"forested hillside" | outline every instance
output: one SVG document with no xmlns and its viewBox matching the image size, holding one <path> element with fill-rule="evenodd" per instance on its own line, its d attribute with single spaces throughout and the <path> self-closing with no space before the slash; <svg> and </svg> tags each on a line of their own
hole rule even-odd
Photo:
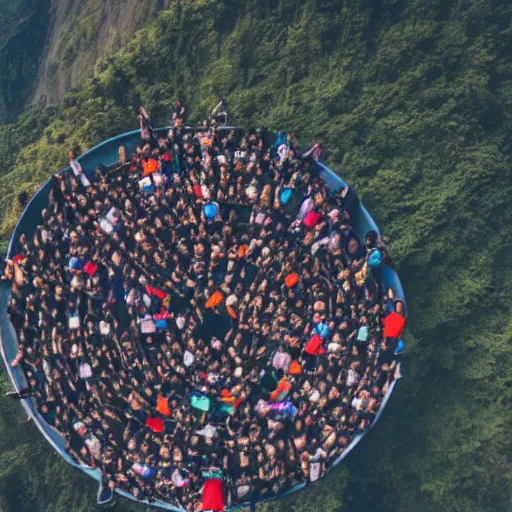
<svg viewBox="0 0 512 512">
<path fill-rule="evenodd" d="M 328 164 L 354 186 L 387 237 L 409 300 L 408 349 L 403 361 L 404 378 L 376 429 L 370 433 L 340 469 L 299 495 L 258 507 L 260 511 L 454 512 L 504 512 L 512 510 L 512 213 L 512 3 L 501 0 L 177 0 L 157 16 L 147 16 L 145 26 L 116 54 L 95 63 L 96 76 L 65 97 L 60 107 L 27 112 L 16 125 L 0 127 L 0 234 L 6 241 L 21 210 L 16 200 L 21 189 L 31 193 L 53 172 L 64 166 L 69 149 L 83 151 L 115 133 L 137 128 L 135 107 L 142 103 L 160 125 L 168 124 L 173 100 L 184 99 L 190 119 L 200 121 L 224 94 L 239 125 L 291 130 L 306 146 L 321 137 L 328 148 Z M 19 406 L 1 401 L 0 410 L 0 511 L 90 511 L 95 498 L 95 486 L 53 454 L 34 426 L 23 426 Z M 115 510 L 132 509 L 122 500 Z"/>
</svg>

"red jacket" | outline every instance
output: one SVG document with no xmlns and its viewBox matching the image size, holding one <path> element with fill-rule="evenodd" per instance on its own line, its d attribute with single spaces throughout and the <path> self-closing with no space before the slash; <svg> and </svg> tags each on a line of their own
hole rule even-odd
<svg viewBox="0 0 512 512">
<path fill-rule="evenodd" d="M 146 288 L 146 293 L 150 296 L 154 295 L 162 300 L 166 298 L 167 294 L 163 291 L 153 287 L 146 285 L 145 290 Z"/>
<path fill-rule="evenodd" d="M 406 320 L 403 316 L 395 312 L 391 312 L 388 316 L 384 317 L 382 321 L 384 328 L 383 334 L 385 338 L 391 337 L 392 338 L 399 338 L 406 324 Z"/>
<path fill-rule="evenodd" d="M 202 510 L 220 512 L 224 511 L 225 507 L 224 501 L 223 482 L 221 479 L 210 479 L 205 482 L 203 490 L 203 505 Z"/>
<path fill-rule="evenodd" d="M 149 417 L 146 420 L 145 426 L 149 427 L 153 432 L 158 433 L 162 433 L 164 430 L 164 422 L 161 418 L 157 418 Z"/>
<path fill-rule="evenodd" d="M 305 348 L 305 352 L 311 355 L 316 356 L 321 355 L 325 353 L 325 351 L 322 345 L 323 341 L 320 335 L 316 334 L 310 339 Z"/>
<path fill-rule="evenodd" d="M 202 198 L 202 192 L 201 187 L 199 184 L 195 184 L 193 187 L 194 192 L 197 198 Z"/>
</svg>

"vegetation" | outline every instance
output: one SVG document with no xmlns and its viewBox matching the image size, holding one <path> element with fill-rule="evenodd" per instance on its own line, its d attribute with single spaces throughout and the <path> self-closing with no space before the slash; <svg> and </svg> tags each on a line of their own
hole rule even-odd
<svg viewBox="0 0 512 512">
<path fill-rule="evenodd" d="M 64 166 L 69 148 L 85 150 L 103 139 L 136 127 L 134 107 L 141 103 L 158 118 L 154 124 L 168 124 L 172 100 L 184 98 L 193 119 L 201 120 L 222 94 L 226 96 L 238 124 L 292 130 L 306 146 L 320 136 L 327 144 L 330 166 L 354 186 L 387 236 L 408 296 L 410 318 L 403 380 L 377 428 L 367 436 L 341 469 L 307 491 L 283 501 L 261 505 L 259 511 L 341 510 L 390 512 L 501 511 L 512 510 L 512 405 L 512 178 L 512 4 L 501 0 L 179 0 L 152 20 L 119 53 L 96 63 L 96 76 L 67 96 L 56 113 L 48 112 L 36 129 L 22 123 L 5 128 L 22 137 L 18 146 L 0 146 L 0 162 L 12 167 L 0 177 L 0 235 L 7 238 L 21 210 L 15 200 L 21 189 L 32 193 L 51 173 Z M 33 427 L 20 427 L 19 407 L 0 401 L 0 509 L 7 511 L 86 511 L 94 500 L 94 486 L 54 455 Z M 125 501 L 117 509 L 127 510 Z"/>
</svg>

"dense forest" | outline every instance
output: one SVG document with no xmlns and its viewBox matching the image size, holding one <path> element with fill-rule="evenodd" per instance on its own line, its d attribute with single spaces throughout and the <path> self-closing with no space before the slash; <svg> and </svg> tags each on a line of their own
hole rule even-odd
<svg viewBox="0 0 512 512">
<path fill-rule="evenodd" d="M 68 150 L 83 151 L 110 136 L 138 127 L 134 108 L 142 103 L 160 125 L 169 124 L 171 105 L 177 97 L 185 101 L 190 121 L 201 121 L 221 96 L 226 96 L 237 124 L 293 131 L 305 147 L 321 137 L 328 148 L 328 164 L 355 188 L 386 235 L 410 304 L 406 354 L 403 360 L 404 376 L 380 422 L 339 469 L 298 495 L 257 507 L 260 512 L 352 511 L 497 512 L 512 510 L 512 174 L 512 3 L 502 0 L 178 0 L 146 17 L 143 28 L 116 53 L 95 62 L 93 77 L 65 96 L 60 105 L 49 108 L 40 105 L 24 113 L 14 124 L 0 126 L 0 234 L 4 248 L 22 207 L 16 201 L 21 190 L 32 194 L 51 173 L 65 166 Z M 96 486 L 54 454 L 33 425 L 23 425 L 24 416 L 19 404 L 0 401 L 0 510 L 8 512 L 93 511 Z M 114 510 L 142 510 L 120 499 Z M 2 387 L 10 388 L 3 374 Z"/>
</svg>

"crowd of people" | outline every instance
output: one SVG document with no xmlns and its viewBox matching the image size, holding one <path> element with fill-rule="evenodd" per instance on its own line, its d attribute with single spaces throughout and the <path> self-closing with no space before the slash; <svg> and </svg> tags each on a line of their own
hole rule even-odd
<svg viewBox="0 0 512 512">
<path fill-rule="evenodd" d="M 228 504 L 233 505 L 278 496 L 300 483 L 320 479 L 356 436 L 370 427 L 397 370 L 400 336 L 405 324 L 404 304 L 381 285 L 380 271 L 389 258 L 383 239 L 374 231 L 360 241 L 351 227 L 351 212 L 359 199 L 349 187 L 332 192 L 323 180 L 316 162 L 323 150 L 321 143 L 303 154 L 292 135 L 280 134 L 274 145 L 259 131 L 226 130 L 213 122 L 204 122 L 204 129 L 189 130 L 184 124 L 184 107 L 179 104 L 173 117 L 174 127 L 166 134 L 156 133 L 144 108 L 139 111 L 142 141 L 130 160 L 86 176 L 72 153 L 70 171 L 52 177 L 49 201 L 33 239 L 21 234 L 6 272 L 13 286 L 8 314 L 18 336 L 19 350 L 11 365 L 22 367 L 28 385 L 15 398 L 33 398 L 44 421 L 66 439 L 66 451 L 83 466 L 100 469 L 105 486 L 124 489 L 140 500 L 160 500 L 190 510 L 200 508 L 202 486 L 208 478 L 221 476 Z"/>
</svg>

